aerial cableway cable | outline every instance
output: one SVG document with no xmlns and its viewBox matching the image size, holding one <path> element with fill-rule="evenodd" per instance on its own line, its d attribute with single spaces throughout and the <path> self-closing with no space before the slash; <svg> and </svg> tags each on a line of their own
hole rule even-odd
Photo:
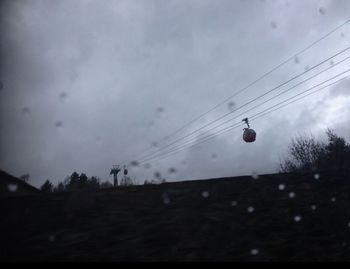
<svg viewBox="0 0 350 269">
<path fill-rule="evenodd" d="M 329 84 L 322 87 L 311 92 L 310 91 L 318 87 L 327 82 L 347 73 L 350 72 L 350 69 L 348 69 L 335 76 L 304 91 L 282 101 L 264 110 L 257 113 L 250 117 L 250 121 L 253 121 L 264 116 L 284 107 L 318 92 L 322 90 L 330 87 L 350 77 L 350 74 Z M 224 128 L 217 132 L 204 137 L 199 141 L 197 140 L 193 141 L 164 153 L 142 161 L 138 164 L 141 164 L 155 160 L 163 159 L 173 155 L 181 151 L 192 147 L 205 142 L 214 138 L 220 135 L 237 128 L 243 126 L 241 121 L 234 124 Z M 307 93 L 308 91 L 309 93 L 303 96 L 300 95 Z"/>
<path fill-rule="evenodd" d="M 256 105 L 231 118 L 207 130 L 206 129 L 204 133 L 199 134 L 199 136 L 214 130 L 235 119 L 257 108 L 286 93 L 306 82 L 312 79 L 329 70 L 344 62 L 349 59 L 350 59 L 350 55 L 344 59 L 337 63 L 336 63 L 330 67 L 329 67 L 306 79 L 287 89 L 268 99 Z M 155 153 L 147 157 L 150 157 L 157 154 Z"/>
<path fill-rule="evenodd" d="M 180 138 L 166 145 L 147 155 L 137 160 L 142 160 L 151 156 L 166 149 L 175 144 L 197 133 L 207 127 L 223 119 L 229 115 L 251 104 L 256 101 L 272 92 L 273 92 L 289 83 L 294 80 L 301 77 L 307 73 L 315 69 L 325 63 L 347 51 L 350 50 L 350 47 L 348 47 L 328 58 L 313 66 L 309 69 L 293 77 L 273 88 L 269 90 L 255 98 L 243 104 L 237 108 L 231 111 L 226 113 L 195 130 Z M 321 71 L 305 80 L 301 82 L 289 89 L 289 90 L 295 88 L 305 82 L 327 71 L 345 61 L 349 59 L 349 56 L 339 62 Z"/>
<path fill-rule="evenodd" d="M 248 89 L 262 80 L 271 74 L 275 71 L 302 54 L 310 49 L 320 42 L 339 30 L 350 22 L 350 18 L 348 20 L 341 24 L 336 27 L 321 37 L 304 48 L 288 58 L 259 77 L 234 93 L 215 105 L 210 109 L 191 120 L 167 136 L 169 138 L 174 136 L 195 122 L 202 118 L 222 105 L 239 94 Z M 139 154 L 137 155 L 140 156 L 149 151 L 153 149 L 153 147 L 149 147 Z"/>
</svg>

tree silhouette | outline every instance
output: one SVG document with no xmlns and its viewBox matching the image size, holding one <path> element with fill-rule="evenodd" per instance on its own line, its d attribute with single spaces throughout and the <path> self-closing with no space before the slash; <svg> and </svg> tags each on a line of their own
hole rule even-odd
<svg viewBox="0 0 350 269">
<path fill-rule="evenodd" d="M 30 178 L 30 175 L 29 174 L 25 174 L 21 176 L 20 175 L 19 179 L 26 183 L 29 182 Z"/>
<path fill-rule="evenodd" d="M 350 165 L 350 146 L 346 143 L 345 139 L 338 136 L 332 130 L 328 129 L 326 133 L 328 138 L 328 143 L 316 141 L 313 137 L 301 136 L 292 140 L 288 150 L 289 157 L 288 157 L 280 163 L 281 168 L 281 172 L 313 171 L 318 170 L 332 170 L 336 171 L 349 169 Z"/>
<path fill-rule="evenodd" d="M 44 184 L 40 187 L 41 191 L 46 192 L 44 193 L 49 193 L 53 192 L 53 188 L 54 188 L 53 184 L 48 180 L 46 180 Z"/>
</svg>

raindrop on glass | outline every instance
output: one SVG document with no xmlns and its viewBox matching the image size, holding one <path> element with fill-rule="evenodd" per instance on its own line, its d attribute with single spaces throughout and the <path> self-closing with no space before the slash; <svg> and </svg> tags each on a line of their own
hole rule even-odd
<svg viewBox="0 0 350 269">
<path fill-rule="evenodd" d="M 297 55 L 294 59 L 295 64 L 299 64 L 300 60 L 298 56 Z"/>
<path fill-rule="evenodd" d="M 204 198 L 208 198 L 209 196 L 209 192 L 207 191 L 203 191 L 202 194 L 203 199 Z"/>
<path fill-rule="evenodd" d="M 322 7 L 319 8 L 319 12 L 321 15 L 325 15 L 325 13 L 326 13 L 324 8 Z"/>
<path fill-rule="evenodd" d="M 348 226 L 350 229 L 350 223 L 349 221 Z"/>
<path fill-rule="evenodd" d="M 151 168 L 151 164 L 147 163 L 143 166 L 147 169 L 150 169 Z"/>
<path fill-rule="evenodd" d="M 135 160 L 133 161 L 131 161 L 130 164 L 131 166 L 135 167 L 139 166 L 139 162 Z"/>
<path fill-rule="evenodd" d="M 255 208 L 251 206 L 247 208 L 248 213 L 253 213 L 255 210 Z"/>
<path fill-rule="evenodd" d="M 270 26 L 271 24 L 271 28 L 276 29 L 277 27 L 277 23 L 273 21 L 274 22 L 271 22 Z"/>
<path fill-rule="evenodd" d="M 22 107 L 22 114 L 25 115 L 29 115 L 30 113 L 30 109 L 28 107 L 24 107 L 23 109 Z"/>
<path fill-rule="evenodd" d="M 212 159 L 216 159 L 217 158 L 217 154 L 212 154 L 211 157 Z"/>
<path fill-rule="evenodd" d="M 153 147 L 157 147 L 158 145 L 158 143 L 156 142 L 152 142 L 151 146 Z"/>
<path fill-rule="evenodd" d="M 255 256 L 259 254 L 259 249 L 252 249 L 251 251 L 251 255 Z"/>
<path fill-rule="evenodd" d="M 66 92 L 62 92 L 61 94 L 60 92 L 59 99 L 61 102 L 66 102 L 68 98 L 68 94 Z"/>
<path fill-rule="evenodd" d="M 279 190 L 282 191 L 285 189 L 285 185 L 284 184 L 280 184 L 278 187 Z"/>
<path fill-rule="evenodd" d="M 238 205 L 237 201 L 232 201 L 231 204 L 231 206 L 236 207 Z"/>
<path fill-rule="evenodd" d="M 162 196 L 164 205 L 165 204 L 166 205 L 170 204 L 170 199 L 167 193 L 163 193 Z"/>
<path fill-rule="evenodd" d="M 3 89 L 3 83 L 4 82 L 0 81 L 0 91 L 4 90 Z"/>
<path fill-rule="evenodd" d="M 309 71 L 310 67 L 309 66 L 305 66 L 305 71 Z"/>
<path fill-rule="evenodd" d="M 294 198 L 295 197 L 295 193 L 294 192 L 290 192 L 289 194 L 289 198 Z"/>
<path fill-rule="evenodd" d="M 332 60 L 328 63 L 332 66 L 334 65 L 334 61 Z"/>
<path fill-rule="evenodd" d="M 61 121 L 56 121 L 55 126 L 57 128 L 62 128 L 63 124 Z"/>
<path fill-rule="evenodd" d="M 228 103 L 228 108 L 230 111 L 234 111 L 235 107 L 235 102 L 231 101 Z"/>
<path fill-rule="evenodd" d="M 55 241 L 55 237 L 56 236 L 52 235 L 50 237 L 49 235 L 49 240 L 51 243 Z"/>
<path fill-rule="evenodd" d="M 162 107 L 158 107 L 157 109 L 157 113 L 160 114 L 164 112 L 164 108 Z"/>
<path fill-rule="evenodd" d="M 252 178 L 256 180 L 257 179 L 259 179 L 259 177 L 258 173 L 254 172 L 252 174 Z"/>
<path fill-rule="evenodd" d="M 171 174 L 177 173 L 176 172 L 176 168 L 171 168 L 167 171 Z"/>
<path fill-rule="evenodd" d="M 301 221 L 301 217 L 302 216 L 298 215 L 294 217 L 294 221 L 296 222 L 300 222 Z"/>
<path fill-rule="evenodd" d="M 316 173 L 318 174 L 314 174 L 314 179 L 316 180 L 320 179 L 320 174 Z"/>
<path fill-rule="evenodd" d="M 336 198 L 334 197 L 332 197 L 331 200 L 331 202 L 334 202 L 332 203 L 336 202 Z"/>
<path fill-rule="evenodd" d="M 345 37 L 344 33 L 341 33 L 340 37 L 343 38 Z"/>
<path fill-rule="evenodd" d="M 18 185 L 14 183 L 10 183 L 12 184 L 8 184 L 8 191 L 12 192 L 16 192 L 18 189 Z"/>
<path fill-rule="evenodd" d="M 316 205 L 312 205 L 311 208 L 314 212 L 317 208 L 317 206 Z"/>
<path fill-rule="evenodd" d="M 101 144 L 102 140 L 103 139 L 99 136 L 95 136 L 94 139 L 96 144 Z"/>
<path fill-rule="evenodd" d="M 161 177 L 161 176 L 160 172 L 155 172 L 154 176 L 158 179 L 162 178 Z"/>
</svg>

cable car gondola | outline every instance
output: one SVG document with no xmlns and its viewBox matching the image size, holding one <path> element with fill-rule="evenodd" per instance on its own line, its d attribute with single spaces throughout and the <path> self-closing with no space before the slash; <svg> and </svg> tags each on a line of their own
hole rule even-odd
<svg viewBox="0 0 350 269">
<path fill-rule="evenodd" d="M 243 121 L 247 124 L 248 128 L 244 128 L 243 131 L 244 129 L 243 136 L 243 140 L 247 143 L 251 143 L 255 141 L 256 139 L 256 132 L 252 129 L 250 127 L 249 123 L 248 118 L 246 118 L 241 121 Z"/>
</svg>

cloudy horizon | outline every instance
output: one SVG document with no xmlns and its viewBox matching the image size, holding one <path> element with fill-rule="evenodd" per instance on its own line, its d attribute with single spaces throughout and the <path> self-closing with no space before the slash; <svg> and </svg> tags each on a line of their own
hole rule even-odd
<svg viewBox="0 0 350 269">
<path fill-rule="evenodd" d="M 38 187 L 47 179 L 57 183 L 75 171 L 113 182 L 109 174 L 111 166 L 136 159 L 141 152 L 153 145 L 155 149 L 165 144 L 159 142 L 196 117 L 349 19 L 350 0 L 309 0 L 305 1 L 261 0 L 236 1 L 222 0 L 165 0 L 78 0 L 74 1 L 14 0 L 1 3 L 1 54 L 0 77 L 2 84 L 0 92 L 0 169 L 17 176 L 30 173 L 31 184 Z M 291 139 L 301 134 L 313 134 L 316 138 L 325 139 L 325 129 L 330 128 L 350 142 L 350 79 L 338 84 L 251 123 L 257 134 L 257 142 L 248 145 L 242 141 L 242 127 L 197 146 L 167 158 L 150 162 L 149 166 L 129 167 L 130 175 L 140 183 L 153 178 L 156 172 L 169 181 L 268 173 L 276 172 Z M 350 22 L 330 36 L 231 100 L 232 106 L 237 107 L 350 46 Z M 247 114 L 252 115 L 261 110 L 350 68 L 350 60 L 341 64 L 297 88 L 288 95 L 279 98 Z M 228 102 L 192 125 L 181 134 L 194 130 L 228 112 L 231 106 Z M 322 66 L 320 70 L 340 61 L 350 55 L 349 51 Z M 307 75 L 287 87 L 306 78 Z"/>
</svg>

